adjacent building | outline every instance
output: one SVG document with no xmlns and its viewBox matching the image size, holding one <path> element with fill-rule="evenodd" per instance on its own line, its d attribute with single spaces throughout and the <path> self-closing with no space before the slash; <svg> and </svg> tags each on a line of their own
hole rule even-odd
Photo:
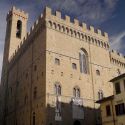
<svg viewBox="0 0 125 125">
<path fill-rule="evenodd" d="M 100 30 L 88 25 L 84 23 L 80 23 L 77 19 L 71 20 L 69 16 L 63 17 L 59 11 L 53 13 L 50 8 L 46 7 L 43 13 L 34 24 L 31 28 L 29 32 L 27 32 L 27 28 L 28 14 L 21 10 L 17 9 L 14 6 L 7 15 L 7 27 L 5 41 L 3 64 L 2 75 L 1 79 L 2 87 L 1 91 L 2 95 L 2 104 L 1 102 L 2 112 L 1 117 L 2 121 L 1 124 L 4 125 L 84 125 L 82 124 L 91 125 L 100 125 L 101 123 L 100 113 L 99 109 L 99 105 L 94 102 L 98 100 L 113 94 L 113 88 L 112 84 L 109 84 L 109 80 L 121 73 L 125 71 L 125 58 L 120 54 L 114 51 L 109 51 L 110 48 L 108 34 Z"/>
<path fill-rule="evenodd" d="M 113 83 L 114 93 L 114 95 L 104 98 L 98 101 L 97 102 L 101 104 L 101 109 L 102 121 L 102 125 L 125 125 L 125 74 L 122 74 L 116 77 L 109 81 Z"/>
</svg>

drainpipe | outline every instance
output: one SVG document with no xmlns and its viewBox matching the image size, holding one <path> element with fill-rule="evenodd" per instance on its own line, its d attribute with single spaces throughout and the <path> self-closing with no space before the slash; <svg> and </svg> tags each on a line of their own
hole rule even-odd
<svg viewBox="0 0 125 125">
<path fill-rule="evenodd" d="M 113 105 L 113 103 L 111 99 L 112 112 L 113 114 L 113 124 L 116 125 L 115 122 L 115 114 L 113 108 L 114 110 Z"/>
</svg>

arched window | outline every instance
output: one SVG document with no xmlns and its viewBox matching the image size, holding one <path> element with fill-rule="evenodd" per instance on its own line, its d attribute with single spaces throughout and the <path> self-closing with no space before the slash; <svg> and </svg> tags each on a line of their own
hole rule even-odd
<svg viewBox="0 0 125 125">
<path fill-rule="evenodd" d="M 74 87 L 73 90 L 73 96 L 79 98 L 80 96 L 80 91 L 79 87 Z"/>
<path fill-rule="evenodd" d="M 89 68 L 88 59 L 88 55 L 86 51 L 87 50 L 81 49 L 79 55 L 80 65 L 80 69 L 81 73 L 83 73 L 88 74 L 89 72 Z"/>
<path fill-rule="evenodd" d="M 57 95 L 61 95 L 61 86 L 58 82 L 56 85 L 55 83 L 55 94 Z"/>
<path fill-rule="evenodd" d="M 76 70 L 77 68 L 77 67 L 76 63 L 72 63 L 72 68 Z"/>
<path fill-rule="evenodd" d="M 100 75 L 100 71 L 98 70 L 96 70 L 96 73 L 99 77 Z"/>
<path fill-rule="evenodd" d="M 21 38 L 22 28 L 22 22 L 23 21 L 19 20 L 18 19 L 17 24 L 16 37 L 19 38 Z"/>
<path fill-rule="evenodd" d="M 13 91 L 11 86 L 10 89 L 10 95 L 12 95 L 12 91 Z"/>
<path fill-rule="evenodd" d="M 120 75 L 121 73 L 120 69 L 117 69 L 117 74 Z"/>
<path fill-rule="evenodd" d="M 103 99 L 104 95 L 103 96 L 103 91 L 101 90 L 99 90 L 98 94 L 98 98 L 99 100 Z"/>
<path fill-rule="evenodd" d="M 37 97 L 37 87 L 34 87 L 34 89 L 33 96 L 35 100 Z"/>
<path fill-rule="evenodd" d="M 33 112 L 33 125 L 35 125 L 36 122 L 35 117 L 35 112 Z"/>
<path fill-rule="evenodd" d="M 48 23 L 51 28 L 52 26 L 52 22 L 50 20 L 49 23 Z"/>
<path fill-rule="evenodd" d="M 60 65 L 60 59 L 56 58 L 55 59 L 55 63 L 56 65 Z"/>
<path fill-rule="evenodd" d="M 27 104 L 28 100 L 28 96 L 26 95 L 25 94 L 24 103 L 25 104 Z"/>
</svg>

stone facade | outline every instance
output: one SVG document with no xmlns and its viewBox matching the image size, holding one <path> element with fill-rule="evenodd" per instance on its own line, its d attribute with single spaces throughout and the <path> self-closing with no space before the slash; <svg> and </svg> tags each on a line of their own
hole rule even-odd
<svg viewBox="0 0 125 125">
<path fill-rule="evenodd" d="M 51 9 L 47 7 L 46 8 L 43 13 L 34 24 L 31 28 L 30 32 L 26 33 L 26 27 L 28 18 L 28 14 L 23 11 L 16 9 L 14 6 L 10 11 L 7 16 L 7 28 L 5 44 L 3 65 L 2 76 L 3 98 L 2 109 L 4 109 L 3 120 L 3 124 L 12 125 L 16 124 L 19 125 L 48 125 L 63 124 L 67 125 L 76 124 L 83 124 L 90 125 L 95 124 L 100 124 L 99 112 L 98 110 L 99 106 L 94 102 L 99 99 L 100 94 L 106 97 L 112 94 L 113 90 L 112 85 L 108 81 L 119 73 L 125 72 L 125 58 L 118 53 L 109 51 L 109 41 L 107 33 L 102 33 L 100 29 L 95 29 L 91 26 L 88 27 L 85 23 L 80 24 L 78 20 L 74 19 L 72 23 L 69 16 L 65 16 L 65 18 L 61 18 L 61 13 L 56 10 L 56 14 L 52 14 Z M 80 57 L 80 53 L 81 51 L 85 53 L 86 59 L 85 63 L 87 67 L 86 73 L 81 72 Z M 80 92 L 80 96 L 78 98 L 74 98 L 73 91 L 76 86 Z M 55 91 L 55 87 L 56 83 L 61 89 L 61 93 L 59 96 Z M 20 28 L 17 27 L 21 27 L 21 38 L 17 38 L 16 34 Z M 21 25 L 17 25 L 17 21 L 21 21 Z M 74 114 L 77 112 L 81 113 L 81 116 Z M 80 103 L 78 105 L 73 103 Z M 72 67 L 75 65 L 75 68 Z"/>
</svg>

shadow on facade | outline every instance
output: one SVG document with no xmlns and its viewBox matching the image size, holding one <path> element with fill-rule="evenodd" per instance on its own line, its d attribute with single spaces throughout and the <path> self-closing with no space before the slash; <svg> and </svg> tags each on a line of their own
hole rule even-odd
<svg viewBox="0 0 125 125">
<path fill-rule="evenodd" d="M 100 109 L 93 109 L 89 107 L 79 106 L 81 105 L 76 105 L 74 106 L 72 102 L 70 104 L 64 103 L 60 102 L 62 103 L 57 104 L 54 106 L 52 105 L 48 105 L 47 108 L 48 115 L 47 118 L 47 125 L 101 125 Z"/>
</svg>

